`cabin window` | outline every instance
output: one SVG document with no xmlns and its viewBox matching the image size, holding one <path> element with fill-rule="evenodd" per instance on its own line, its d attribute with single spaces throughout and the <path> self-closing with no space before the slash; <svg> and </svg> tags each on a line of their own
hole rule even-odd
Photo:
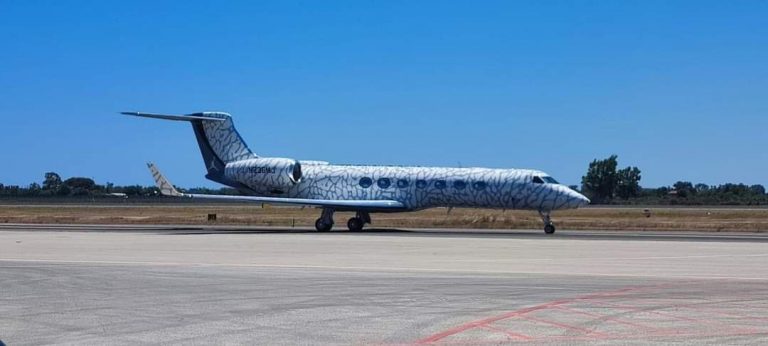
<svg viewBox="0 0 768 346">
<path fill-rule="evenodd" d="M 453 182 L 453 185 L 454 189 L 459 190 L 464 190 L 466 187 L 466 182 L 465 182 L 462 180 L 457 180 Z"/>
<path fill-rule="evenodd" d="M 379 178 L 377 182 L 377 184 L 380 188 L 385 189 L 391 186 L 391 182 L 389 178 Z"/>
<path fill-rule="evenodd" d="M 359 184 L 361 187 L 365 188 L 369 188 L 373 183 L 372 179 L 368 177 L 364 177 L 360 179 Z"/>
<path fill-rule="evenodd" d="M 427 187 L 428 185 L 428 183 L 424 180 L 417 180 L 416 183 L 415 182 L 417 188 L 422 189 Z"/>
<path fill-rule="evenodd" d="M 405 179 L 399 179 L 397 182 L 397 187 L 400 188 L 407 188 L 409 185 L 409 181 Z"/>
<path fill-rule="evenodd" d="M 537 176 L 534 176 L 533 179 L 533 183 L 538 184 L 544 184 L 544 182 L 541 177 Z"/>
<path fill-rule="evenodd" d="M 553 178 L 549 176 L 545 176 L 541 178 L 547 183 L 552 184 L 558 184 L 560 183 Z"/>
<path fill-rule="evenodd" d="M 481 181 L 478 181 L 473 183 L 473 188 L 476 190 L 480 191 L 485 189 L 487 185 L 486 183 Z"/>
<path fill-rule="evenodd" d="M 445 180 L 436 180 L 434 183 L 435 188 L 440 189 L 444 189 L 446 186 L 447 185 Z"/>
</svg>

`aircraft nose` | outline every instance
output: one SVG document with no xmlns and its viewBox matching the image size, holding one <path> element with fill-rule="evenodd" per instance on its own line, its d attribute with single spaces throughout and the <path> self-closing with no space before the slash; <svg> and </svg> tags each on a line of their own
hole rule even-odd
<svg viewBox="0 0 768 346">
<path fill-rule="evenodd" d="M 591 201 L 588 198 L 581 194 L 575 191 L 571 191 L 569 201 L 573 208 L 578 208 L 584 206 L 589 205 Z"/>
<path fill-rule="evenodd" d="M 576 209 L 580 207 L 588 205 L 591 202 L 588 198 L 568 187 L 563 185 L 550 185 L 556 198 L 550 200 L 551 204 L 549 206 L 550 210 L 569 209 Z M 541 205 L 543 206 L 547 204 L 546 203 Z"/>
<path fill-rule="evenodd" d="M 590 204 L 590 200 L 583 195 L 575 191 L 568 189 L 567 194 L 566 192 L 567 197 L 566 208 L 575 209 Z"/>
<path fill-rule="evenodd" d="M 586 206 L 590 204 L 592 202 L 587 197 L 579 193 L 577 193 L 579 200 L 579 207 Z"/>
</svg>

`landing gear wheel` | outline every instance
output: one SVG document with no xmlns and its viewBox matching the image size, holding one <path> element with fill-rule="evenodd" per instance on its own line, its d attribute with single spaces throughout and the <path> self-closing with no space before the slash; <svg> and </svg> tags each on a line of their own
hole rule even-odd
<svg viewBox="0 0 768 346">
<path fill-rule="evenodd" d="M 330 208 L 323 208 L 321 216 L 316 220 L 315 225 L 317 231 L 322 232 L 326 232 L 331 230 L 334 224 L 333 217 L 335 210 Z"/>
<path fill-rule="evenodd" d="M 318 218 L 315 223 L 316 230 L 320 232 L 325 232 L 330 231 L 333 226 L 333 224 L 328 223 L 323 220 L 323 218 Z"/>
<path fill-rule="evenodd" d="M 357 217 L 354 217 L 349 219 L 347 225 L 349 230 L 352 231 L 360 231 L 362 230 L 364 226 L 364 222 L 361 218 Z"/>
<path fill-rule="evenodd" d="M 544 224 L 544 230 L 546 234 L 551 234 L 555 233 L 555 227 L 551 219 L 550 215 L 550 211 L 545 211 L 540 210 L 539 213 L 541 217 Z"/>
</svg>

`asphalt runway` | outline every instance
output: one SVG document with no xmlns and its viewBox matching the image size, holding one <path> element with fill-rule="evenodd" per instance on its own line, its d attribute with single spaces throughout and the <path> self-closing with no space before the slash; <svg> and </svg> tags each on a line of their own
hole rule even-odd
<svg viewBox="0 0 768 346">
<path fill-rule="evenodd" d="M 561 232 L 549 237 L 540 231 L 466 230 L 382 230 L 318 233 L 302 229 L 269 229 L 252 227 L 0 225 L 0 345 L 68 344 L 225 344 L 504 344 L 511 343 L 542 344 L 768 344 L 768 236 L 756 234 L 648 233 L 616 232 Z"/>
</svg>

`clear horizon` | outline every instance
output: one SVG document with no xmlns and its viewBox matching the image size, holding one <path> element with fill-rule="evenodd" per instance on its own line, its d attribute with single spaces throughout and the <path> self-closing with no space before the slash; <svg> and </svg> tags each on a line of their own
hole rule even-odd
<svg viewBox="0 0 768 346">
<path fill-rule="evenodd" d="M 537 1 L 464 3 L 422 2 L 331 2 L 303 4 L 286 2 L 164 2 L 139 1 L 127 3 L 4 3 L 0 12 L 0 39 L 5 51 L 0 56 L 0 108 L 4 122 L 0 145 L 5 163 L 0 171 L 0 183 L 19 186 L 42 181 L 44 172 L 55 171 L 63 177 L 82 176 L 120 185 L 152 185 L 145 163 L 155 161 L 173 183 L 186 187 L 220 187 L 204 179 L 205 169 L 189 124 L 120 116 L 121 110 L 177 114 L 209 110 L 230 112 L 240 133 L 257 155 L 348 163 L 541 169 L 568 185 L 578 184 L 590 161 L 618 154 L 620 166 L 640 167 L 643 187 L 669 186 L 679 180 L 715 185 L 724 183 L 767 184 L 768 156 L 763 147 L 768 119 L 768 24 L 768 2 L 675 1 L 611 2 Z"/>
</svg>

